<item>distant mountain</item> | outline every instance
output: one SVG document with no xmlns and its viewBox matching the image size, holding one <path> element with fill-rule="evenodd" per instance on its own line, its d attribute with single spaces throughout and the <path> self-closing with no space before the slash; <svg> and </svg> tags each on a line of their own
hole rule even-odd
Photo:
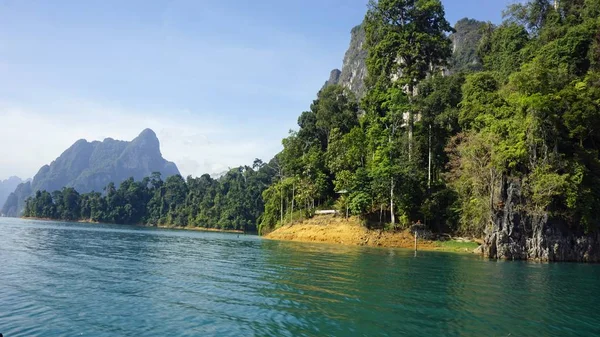
<svg viewBox="0 0 600 337">
<path fill-rule="evenodd" d="M 350 45 L 344 57 L 342 70 L 336 69 L 331 71 L 329 80 L 325 82 L 324 87 L 331 85 L 338 84 L 350 89 L 359 99 L 363 97 L 366 92 L 365 84 L 365 80 L 367 76 L 366 61 L 368 55 L 365 44 L 366 40 L 366 34 L 362 24 L 355 27 L 351 30 L 351 38 Z M 457 22 L 455 26 L 455 32 L 449 36 L 453 43 L 453 56 L 448 62 L 448 72 L 452 73 L 465 70 L 479 70 L 481 66 L 476 55 L 476 50 L 483 33 L 482 29 L 486 24 L 480 21 L 464 18 Z"/>
<path fill-rule="evenodd" d="M 43 165 L 31 182 L 20 184 L 8 197 L 2 208 L 1 212 L 8 216 L 18 216 L 24 208 L 25 199 L 39 190 L 55 191 L 67 187 L 72 187 L 82 194 L 93 191 L 102 192 L 105 186 L 112 182 L 117 184 L 130 177 L 139 180 L 155 172 L 161 172 L 163 179 L 173 175 L 180 174 L 175 164 L 164 159 L 160 151 L 159 141 L 155 133 L 151 129 L 146 129 L 137 137 L 130 142 L 108 138 L 101 142 L 97 141 L 89 142 L 83 139 L 76 142 L 49 165 Z"/>
<path fill-rule="evenodd" d="M 14 176 L 11 177 L 5 180 L 0 180 L 0 205 L 4 205 L 4 204 L 8 197 L 10 193 L 12 193 L 18 185 L 22 183 L 23 181 L 21 178 Z"/>
</svg>

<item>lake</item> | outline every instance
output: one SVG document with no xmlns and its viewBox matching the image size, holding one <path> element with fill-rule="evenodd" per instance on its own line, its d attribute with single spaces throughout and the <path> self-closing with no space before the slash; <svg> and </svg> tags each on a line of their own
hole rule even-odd
<svg viewBox="0 0 600 337">
<path fill-rule="evenodd" d="M 62 223 L 0 218 L 0 333 L 7 337 L 26 336 L 570 336 L 600 336 L 600 265 L 567 263 L 553 264 L 490 261 L 471 255 L 421 252 L 415 257 L 412 251 L 268 241 L 259 237 L 231 234 L 157 229 L 129 226 Z"/>
</svg>

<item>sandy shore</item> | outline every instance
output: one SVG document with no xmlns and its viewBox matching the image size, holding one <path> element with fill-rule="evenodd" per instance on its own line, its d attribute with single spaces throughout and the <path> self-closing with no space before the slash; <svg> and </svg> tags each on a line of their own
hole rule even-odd
<svg viewBox="0 0 600 337">
<path fill-rule="evenodd" d="M 266 235 L 265 238 L 275 240 L 339 244 L 345 245 L 362 246 L 404 248 L 414 249 L 414 236 L 409 231 L 397 232 L 374 230 L 370 230 L 363 226 L 357 218 L 347 219 L 329 216 L 318 216 L 297 224 L 283 226 Z M 418 239 L 418 250 L 448 251 L 472 253 L 477 246 L 477 243 L 471 242 L 464 243 L 453 241 L 440 242 Z"/>
</svg>

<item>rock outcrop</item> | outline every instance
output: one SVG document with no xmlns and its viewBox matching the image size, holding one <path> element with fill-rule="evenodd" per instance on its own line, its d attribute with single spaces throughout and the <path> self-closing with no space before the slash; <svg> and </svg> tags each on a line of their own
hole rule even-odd
<svg viewBox="0 0 600 337">
<path fill-rule="evenodd" d="M 341 85 L 351 90 L 358 98 L 362 98 L 365 93 L 365 81 L 367 74 L 366 64 L 367 52 L 365 46 L 365 40 L 366 38 L 364 29 L 362 25 L 358 25 L 352 29 L 350 45 L 345 54 L 343 64 L 342 70 L 336 69 L 333 70 L 330 75 L 330 79 L 325 83 L 325 86 L 337 84 Z"/>
<path fill-rule="evenodd" d="M 327 87 L 327 86 L 339 84 L 339 80 L 341 75 L 341 71 L 339 69 L 335 69 L 331 71 L 330 75 L 329 80 L 326 81 L 324 86 L 323 88 Z"/>
<path fill-rule="evenodd" d="M 21 210 L 23 210 L 25 206 L 25 200 L 33 194 L 31 187 L 31 181 L 27 181 L 18 185 L 14 192 L 10 193 L 5 202 L 0 212 L 4 216 L 14 217 L 20 214 Z"/>
<path fill-rule="evenodd" d="M 454 28 L 456 32 L 450 35 L 450 39 L 452 40 L 453 54 L 451 59 L 448 63 L 448 69 L 450 73 L 453 73 L 461 71 L 477 71 L 482 70 L 482 65 L 477 55 L 477 47 L 483 35 L 483 29 L 487 23 L 473 19 L 463 18 L 457 22 Z"/>
<path fill-rule="evenodd" d="M 0 180 L 0 205 L 4 205 L 5 202 L 10 194 L 14 191 L 17 186 L 23 182 L 21 178 L 14 176 L 4 180 Z M 2 214 L 0 211 L 0 215 Z"/>
<path fill-rule="evenodd" d="M 585 233 L 582 229 L 569 228 L 565 222 L 550 217 L 548 213 L 535 214 L 525 211 L 526 202 L 522 193 L 522 183 L 517 179 L 506 179 L 502 184 L 501 198 L 502 202 L 494 215 L 492 224 L 487 228 L 482 249 L 485 256 L 497 259 L 522 260 L 555 261 L 600 262 L 600 232 Z"/>
<path fill-rule="evenodd" d="M 366 91 L 365 82 L 367 75 L 366 61 L 368 54 L 366 47 L 366 34 L 362 24 L 352 28 L 350 45 L 345 54 L 343 64 L 342 70 L 336 69 L 332 70 L 329 80 L 325 82 L 325 86 L 339 84 L 349 89 L 360 99 L 365 95 Z M 448 62 L 448 67 L 447 72 L 451 73 L 464 70 L 478 70 L 481 66 L 476 54 L 477 46 L 483 34 L 481 29 L 485 23 L 471 19 L 464 18 L 455 24 L 455 32 L 450 37 L 453 43 L 453 56 Z"/>
<path fill-rule="evenodd" d="M 161 172 L 163 179 L 172 175 L 180 174 L 175 164 L 164 159 L 161 154 L 159 141 L 154 131 L 146 128 L 140 135 L 130 142 L 108 138 L 101 142 L 97 141 L 89 142 L 83 139 L 77 141 L 49 165 L 45 165 L 40 169 L 31 182 L 20 184 L 8 198 L 1 212 L 7 216 L 19 216 L 25 205 L 25 199 L 40 190 L 54 191 L 67 187 L 72 187 L 82 194 L 93 191 L 102 192 L 105 186 L 112 182 L 117 184 L 131 177 L 139 180 L 155 172 Z"/>
</svg>

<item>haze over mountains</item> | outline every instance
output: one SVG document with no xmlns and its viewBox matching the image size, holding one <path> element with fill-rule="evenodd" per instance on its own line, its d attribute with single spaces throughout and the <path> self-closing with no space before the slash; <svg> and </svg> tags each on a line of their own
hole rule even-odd
<svg viewBox="0 0 600 337">
<path fill-rule="evenodd" d="M 160 151 L 160 143 L 154 131 L 146 129 L 130 142 L 108 138 L 101 142 L 95 141 L 89 142 L 83 139 L 77 141 L 54 161 L 48 165 L 42 166 L 32 181 L 19 184 L 7 198 L 0 212 L 6 216 L 19 216 L 24 207 L 26 198 L 30 196 L 37 191 L 45 190 L 50 192 L 67 187 L 73 187 L 80 193 L 85 193 L 93 191 L 102 192 L 105 186 L 112 182 L 118 185 L 122 181 L 131 177 L 137 181 L 155 172 L 160 172 L 163 178 L 180 173 L 175 164 L 164 159 Z"/>
<path fill-rule="evenodd" d="M 108 183 L 113 182 L 117 184 L 131 176 L 138 180 L 155 172 L 161 172 L 163 179 L 171 175 L 180 174 L 177 166 L 162 157 L 157 136 L 152 130 L 146 129 L 136 138 L 130 142 L 108 138 L 101 142 L 97 141 L 89 142 L 81 138 L 49 165 L 44 165 L 29 183 L 11 179 L 4 195 L 0 187 L 0 214 L 8 216 L 18 216 L 24 208 L 25 199 L 39 190 L 55 191 L 67 187 L 73 187 L 80 193 L 95 191 L 101 192 Z M 365 93 L 366 66 L 365 33 L 362 24 L 352 28 L 350 45 L 344 56 L 342 70 L 336 69 L 331 71 L 330 77 L 325 86 L 339 84 L 349 88 L 360 99 Z M 466 18 L 459 21 L 455 26 L 455 32 L 451 36 L 453 43 L 453 57 L 449 60 L 447 71 L 452 72 L 477 68 L 476 48 L 481 36 L 481 27 L 486 23 Z"/>
<path fill-rule="evenodd" d="M 4 204 L 10 193 L 12 193 L 18 185 L 22 183 L 24 181 L 20 178 L 15 176 L 12 176 L 7 179 L 3 180 L 0 180 L 0 205 L 4 205 Z"/>
</svg>

